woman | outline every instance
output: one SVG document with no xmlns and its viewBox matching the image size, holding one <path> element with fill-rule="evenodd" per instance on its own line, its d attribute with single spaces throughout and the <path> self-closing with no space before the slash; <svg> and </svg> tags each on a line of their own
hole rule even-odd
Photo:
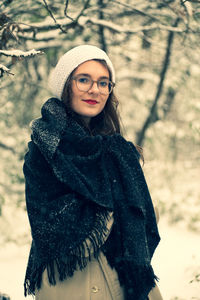
<svg viewBox="0 0 200 300">
<path fill-rule="evenodd" d="M 160 300 L 161 296 L 156 290 L 155 277 L 151 264 L 152 255 L 159 242 L 159 238 L 153 206 L 139 161 L 140 155 L 134 145 L 123 138 L 120 133 L 120 124 L 117 112 L 117 100 L 113 92 L 115 84 L 115 73 L 112 63 L 105 52 L 95 46 L 83 45 L 74 48 L 63 55 L 50 76 L 50 86 L 55 97 L 48 100 L 42 107 L 42 117 L 33 121 L 32 126 L 32 139 L 29 143 L 29 150 L 25 157 L 24 170 L 26 186 L 26 201 L 33 239 L 25 279 L 25 294 L 35 294 L 37 300 L 79 300 L 99 299 L 108 300 L 144 300 L 149 299 Z"/>
</svg>

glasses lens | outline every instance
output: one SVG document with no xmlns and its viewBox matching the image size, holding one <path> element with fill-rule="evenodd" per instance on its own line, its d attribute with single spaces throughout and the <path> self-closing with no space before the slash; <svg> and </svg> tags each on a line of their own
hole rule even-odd
<svg viewBox="0 0 200 300">
<path fill-rule="evenodd" d="M 100 93 L 105 94 L 109 94 L 109 80 L 107 79 L 102 79 L 97 82 Z"/>
<path fill-rule="evenodd" d="M 81 91 L 88 91 L 91 87 L 92 83 L 91 78 L 88 77 L 83 75 L 78 76 L 76 78 L 77 88 Z"/>
</svg>

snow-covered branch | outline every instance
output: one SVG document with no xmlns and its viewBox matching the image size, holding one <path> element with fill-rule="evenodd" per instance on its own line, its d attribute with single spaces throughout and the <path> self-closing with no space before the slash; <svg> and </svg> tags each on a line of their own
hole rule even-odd
<svg viewBox="0 0 200 300">
<path fill-rule="evenodd" d="M 29 24 L 28 25 L 24 24 L 20 24 L 20 26 L 21 30 L 25 33 L 30 32 L 43 32 L 58 29 L 58 25 L 54 23 L 52 23 L 52 19 L 50 18 L 48 18 L 48 19 L 42 22 Z M 69 19 L 63 18 L 65 19 L 57 19 L 57 23 L 59 23 L 65 30 L 70 28 L 74 27 L 74 22 L 67 20 Z"/>
<path fill-rule="evenodd" d="M 158 30 L 175 32 L 179 33 L 183 33 L 187 30 L 183 28 L 176 28 L 172 26 L 170 26 L 159 24 L 153 24 L 145 26 L 139 26 L 132 28 L 130 27 L 132 26 L 122 26 L 115 23 L 111 21 L 103 20 L 99 20 L 101 19 L 91 17 L 81 16 L 77 21 L 77 25 L 83 27 L 87 25 L 95 25 L 102 26 L 113 32 L 117 33 L 128 34 L 136 34 L 143 31 Z M 34 33 L 41 32 L 50 31 L 58 29 L 58 28 L 57 24 L 52 24 L 52 23 L 51 19 L 49 22 L 49 20 L 42 23 L 34 23 L 29 25 L 29 27 L 21 25 L 20 27 L 24 33 L 27 32 L 36 32 Z M 65 30 L 71 28 L 75 26 L 74 22 L 70 22 L 69 20 L 65 19 L 57 19 L 57 21 Z"/>
<path fill-rule="evenodd" d="M 43 52 L 39 51 L 38 51 L 34 49 L 28 51 L 24 51 L 15 49 L 11 50 L 0 50 L 0 54 L 5 55 L 3 56 L 14 57 L 30 57 L 35 56 L 39 54 L 43 54 Z"/>
<path fill-rule="evenodd" d="M 99 25 L 103 26 L 108 29 L 116 33 L 133 34 L 135 34 L 143 31 L 156 30 L 170 31 L 173 32 L 181 33 L 185 32 L 185 30 L 181 28 L 177 28 L 172 26 L 167 26 L 159 24 L 155 24 L 144 26 L 140 26 L 133 28 L 129 27 L 125 27 L 121 26 L 109 21 L 104 20 L 100 20 L 95 18 L 82 17 L 80 21 L 79 20 L 79 24 L 83 26 L 87 24 Z"/>
<path fill-rule="evenodd" d="M 1 64 L 0 65 L 0 78 L 3 77 L 4 73 L 9 73 L 7 74 L 15 75 L 9 71 L 11 70 L 5 66 Z"/>
<path fill-rule="evenodd" d="M 25 51 L 14 49 L 10 50 L 0 50 L 0 55 L 3 55 L 7 57 L 18 58 L 18 59 L 23 58 L 31 57 L 35 56 L 39 54 L 43 54 L 43 52 L 42 51 L 38 51 L 34 49 L 27 51 Z M 15 75 L 9 71 L 11 70 L 5 66 L 1 64 L 0 65 L 0 78 L 3 77 L 4 73 L 9 73 L 7 74 Z"/>
</svg>

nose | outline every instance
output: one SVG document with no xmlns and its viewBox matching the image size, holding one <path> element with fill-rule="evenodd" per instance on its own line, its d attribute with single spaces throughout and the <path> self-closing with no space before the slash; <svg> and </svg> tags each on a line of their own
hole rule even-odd
<svg viewBox="0 0 200 300">
<path fill-rule="evenodd" d="M 97 83 L 97 81 L 93 81 L 92 85 L 88 92 L 91 93 L 99 93 L 99 89 Z"/>
</svg>

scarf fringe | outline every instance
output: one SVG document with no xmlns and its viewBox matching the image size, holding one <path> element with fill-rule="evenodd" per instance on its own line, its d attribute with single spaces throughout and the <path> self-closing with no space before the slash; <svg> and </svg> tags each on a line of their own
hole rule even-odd
<svg viewBox="0 0 200 300">
<path fill-rule="evenodd" d="M 88 261 L 90 261 L 93 254 L 96 259 L 98 257 L 100 249 L 104 242 L 105 238 L 108 234 L 107 222 L 110 220 L 110 214 L 107 210 L 97 214 L 97 219 L 91 232 L 87 239 L 84 240 L 77 248 L 70 251 L 64 256 L 55 258 L 47 263 L 43 263 L 37 268 L 26 274 L 24 285 L 24 293 L 25 297 L 28 295 L 35 295 L 35 290 L 41 288 L 42 282 L 42 275 L 46 268 L 47 272 L 48 280 L 50 285 L 56 285 L 57 279 L 58 278 L 60 282 L 64 280 L 68 277 L 72 277 L 75 271 L 78 269 L 83 270 L 87 265 Z M 62 249 L 59 253 L 67 253 L 66 249 Z"/>
<path fill-rule="evenodd" d="M 117 252 L 117 242 L 115 238 L 117 229 L 114 225 L 111 233 L 108 240 L 105 243 L 102 248 L 103 253 L 104 253 L 111 268 L 115 268 L 118 274 L 120 285 L 125 287 L 124 291 L 125 293 L 125 299 L 128 300 L 136 299 L 139 300 L 147 300 L 148 295 L 152 288 L 155 287 L 156 283 L 159 279 L 154 273 L 152 266 L 148 263 L 145 265 L 135 265 L 132 257 L 127 258 L 123 257 L 117 257 L 112 254 Z"/>
<path fill-rule="evenodd" d="M 155 275 L 153 269 L 151 265 L 143 266 L 136 266 L 132 267 L 132 264 L 126 265 L 125 263 L 125 266 L 120 265 L 120 267 L 115 269 L 118 269 L 119 280 L 121 285 L 125 285 L 126 286 L 125 293 L 125 299 L 130 300 L 134 299 L 141 300 L 146 300 L 151 289 L 156 286 L 156 281 L 159 281 L 158 277 Z M 129 271 L 124 273 L 124 269 Z"/>
</svg>

